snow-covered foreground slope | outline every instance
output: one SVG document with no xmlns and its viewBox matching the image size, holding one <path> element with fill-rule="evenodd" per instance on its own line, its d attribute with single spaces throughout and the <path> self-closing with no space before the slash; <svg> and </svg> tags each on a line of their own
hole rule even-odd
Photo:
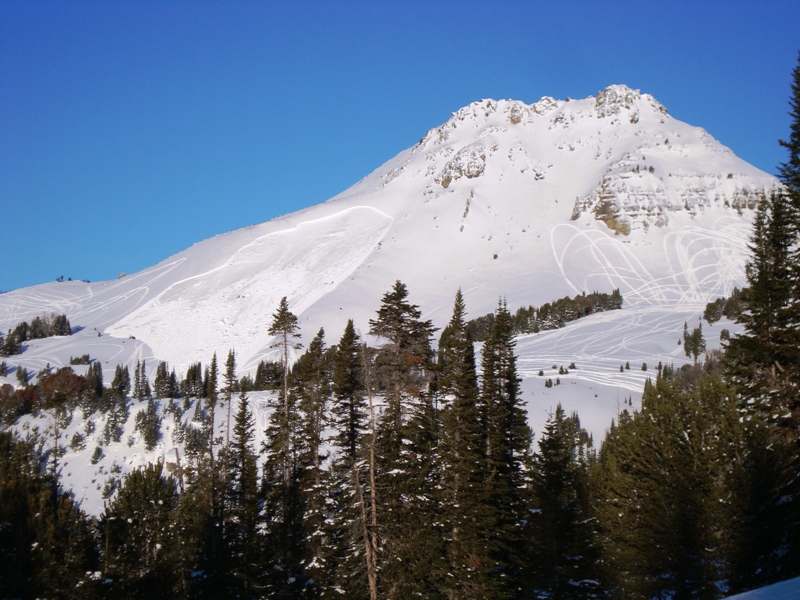
<svg viewBox="0 0 800 600">
<path fill-rule="evenodd" d="M 731 596 L 726 600 L 795 600 L 800 597 L 800 578 L 796 578 L 751 591 L 733 596 Z"/>
<path fill-rule="evenodd" d="M 622 290 L 624 309 L 593 316 L 559 330 L 521 337 L 517 345 L 525 395 L 536 432 L 558 401 L 575 410 L 598 438 L 629 396 L 636 406 L 645 380 L 659 362 L 689 362 L 677 344 L 686 321 L 694 328 L 706 303 L 743 285 L 748 236 L 756 199 L 777 184 L 775 179 L 742 161 L 701 129 L 673 119 L 654 98 L 622 86 L 612 86 L 592 98 L 560 101 L 545 97 L 537 103 L 486 100 L 471 104 L 339 196 L 302 211 L 202 241 L 148 269 L 111 281 L 49 283 L 0 295 L 0 332 L 43 313 L 66 313 L 75 331 L 71 337 L 29 341 L 23 354 L 6 359 L 11 369 L 4 382 L 15 384 L 14 367 L 25 366 L 33 375 L 48 363 L 56 367 L 86 353 L 102 363 L 107 383 L 116 365 L 146 360 L 151 377 L 158 360 L 167 360 L 181 377 L 189 364 L 236 350 L 240 376 L 274 351 L 266 329 L 283 295 L 299 318 L 305 343 L 324 326 L 328 344 L 336 343 L 348 318 L 365 335 L 383 296 L 397 278 L 407 284 L 411 300 L 440 328 L 448 322 L 456 289 L 462 288 L 470 318 L 493 311 L 502 295 L 511 310 L 585 292 Z M 573 362 L 577 365 L 551 389 L 543 383 Z M 710 348 L 718 343 L 719 331 L 731 323 L 704 329 Z"/>
<path fill-rule="evenodd" d="M 186 434 L 181 435 L 179 423 L 186 429 L 202 426 L 193 420 L 198 399 L 192 399 L 187 410 L 179 417 L 166 409 L 168 401 L 157 401 L 157 411 L 162 420 L 160 442 L 151 450 L 147 450 L 141 434 L 136 428 L 136 415 L 147 408 L 147 402 L 134 401 L 129 404 L 129 415 L 118 442 L 104 440 L 104 429 L 109 415 L 95 412 L 83 419 L 80 410 L 76 411 L 63 430 L 58 446 L 66 452 L 60 459 L 62 486 L 73 491 L 82 509 L 89 514 L 97 515 L 103 511 L 105 502 L 113 495 L 116 484 L 137 467 L 151 463 L 163 462 L 169 472 L 178 477 L 176 469 L 187 464 Z M 23 438 L 36 435 L 51 449 L 54 444 L 54 421 L 51 414 L 43 411 L 37 414 L 22 417 L 14 427 Z M 256 422 L 255 448 L 260 448 L 265 438 L 265 431 L 271 409 L 267 406 L 270 394 L 266 392 L 256 392 L 249 395 L 248 401 Z M 228 403 L 222 398 L 217 406 L 215 437 L 224 440 L 228 439 Z M 77 434 L 84 436 L 82 445 L 72 445 L 72 439 Z M 232 401 L 231 429 L 238 400 L 235 396 Z M 98 446 L 102 451 L 102 456 L 94 456 Z M 178 399 L 177 404 L 183 408 L 183 401 Z"/>
</svg>

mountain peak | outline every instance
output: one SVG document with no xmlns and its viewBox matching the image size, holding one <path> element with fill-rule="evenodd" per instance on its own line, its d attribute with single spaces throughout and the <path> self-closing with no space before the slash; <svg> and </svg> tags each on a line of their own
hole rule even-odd
<svg viewBox="0 0 800 600">
<path fill-rule="evenodd" d="M 594 97 L 596 114 L 598 118 L 602 118 L 618 114 L 623 110 L 629 110 L 637 108 L 643 105 L 648 106 L 664 115 L 668 114 L 667 109 L 649 94 L 641 94 L 640 90 L 634 90 L 623 84 L 615 84 L 607 87 L 601 91 Z"/>
</svg>

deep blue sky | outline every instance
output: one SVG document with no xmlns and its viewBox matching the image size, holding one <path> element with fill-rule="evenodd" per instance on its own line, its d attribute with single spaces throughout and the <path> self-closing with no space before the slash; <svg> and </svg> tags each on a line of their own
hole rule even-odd
<svg viewBox="0 0 800 600">
<path fill-rule="evenodd" d="M 800 48 L 800 1 L 539 2 L 407 1 L 386 6 L 370 1 L 269 2 L 203 1 L 49 2 L 0 0 L 0 291 L 68 277 L 96 281 L 143 269 L 205 238 L 324 201 L 343 190 L 446 120 L 452 112 L 475 100 L 509 98 L 533 102 L 544 96 L 583 98 L 620 82 L 654 95 L 677 118 L 702 127 L 744 159 L 773 174 L 785 155 L 776 140 L 788 136 L 790 79 Z"/>
</svg>

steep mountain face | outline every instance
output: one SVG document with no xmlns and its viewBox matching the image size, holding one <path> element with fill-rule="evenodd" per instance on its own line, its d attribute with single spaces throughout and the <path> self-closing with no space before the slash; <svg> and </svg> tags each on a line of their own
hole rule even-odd
<svg viewBox="0 0 800 600">
<path fill-rule="evenodd" d="M 189 364 L 235 347 L 241 370 L 251 369 L 270 352 L 267 327 L 280 298 L 286 295 L 309 340 L 322 325 L 334 341 L 350 317 L 365 333 L 383 294 L 397 278 L 408 284 L 412 298 L 438 326 L 447 322 L 456 288 L 462 288 L 472 317 L 492 311 L 502 294 L 511 306 L 538 304 L 581 291 L 621 289 L 628 309 L 671 305 L 691 310 L 742 283 L 750 219 L 755 202 L 777 180 L 742 161 L 703 130 L 673 119 L 655 98 L 618 84 L 583 100 L 556 100 L 546 97 L 535 103 L 485 100 L 471 104 L 339 196 L 309 209 L 206 240 L 152 267 L 119 280 L 89 284 L 74 282 L 35 286 L 0 296 L 0 329 L 7 330 L 21 320 L 49 312 L 66 313 L 74 327 L 83 328 L 73 340 L 37 341 L 18 360 L 34 369 L 64 361 L 58 344 L 83 344 L 83 351 L 104 359 L 108 377 L 117 362 L 135 363 L 140 357 L 167 360 L 181 372 Z"/>
</svg>

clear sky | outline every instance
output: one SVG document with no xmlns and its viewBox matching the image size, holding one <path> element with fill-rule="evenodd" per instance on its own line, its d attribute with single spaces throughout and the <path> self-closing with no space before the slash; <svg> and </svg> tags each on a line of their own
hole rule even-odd
<svg viewBox="0 0 800 600">
<path fill-rule="evenodd" d="M 772 174 L 785 155 L 776 140 L 788 136 L 790 80 L 800 49 L 800 1 L 636 1 L 408 1 L 391 3 L 338 1 L 72 1 L 0 0 L 0 291 L 46 282 L 61 276 L 96 281 L 146 268 L 198 241 L 324 201 L 356 182 L 473 100 L 510 98 L 532 103 L 543 96 L 583 98 L 617 82 L 653 95 L 677 118 L 704 128 L 744 159 Z"/>
</svg>

